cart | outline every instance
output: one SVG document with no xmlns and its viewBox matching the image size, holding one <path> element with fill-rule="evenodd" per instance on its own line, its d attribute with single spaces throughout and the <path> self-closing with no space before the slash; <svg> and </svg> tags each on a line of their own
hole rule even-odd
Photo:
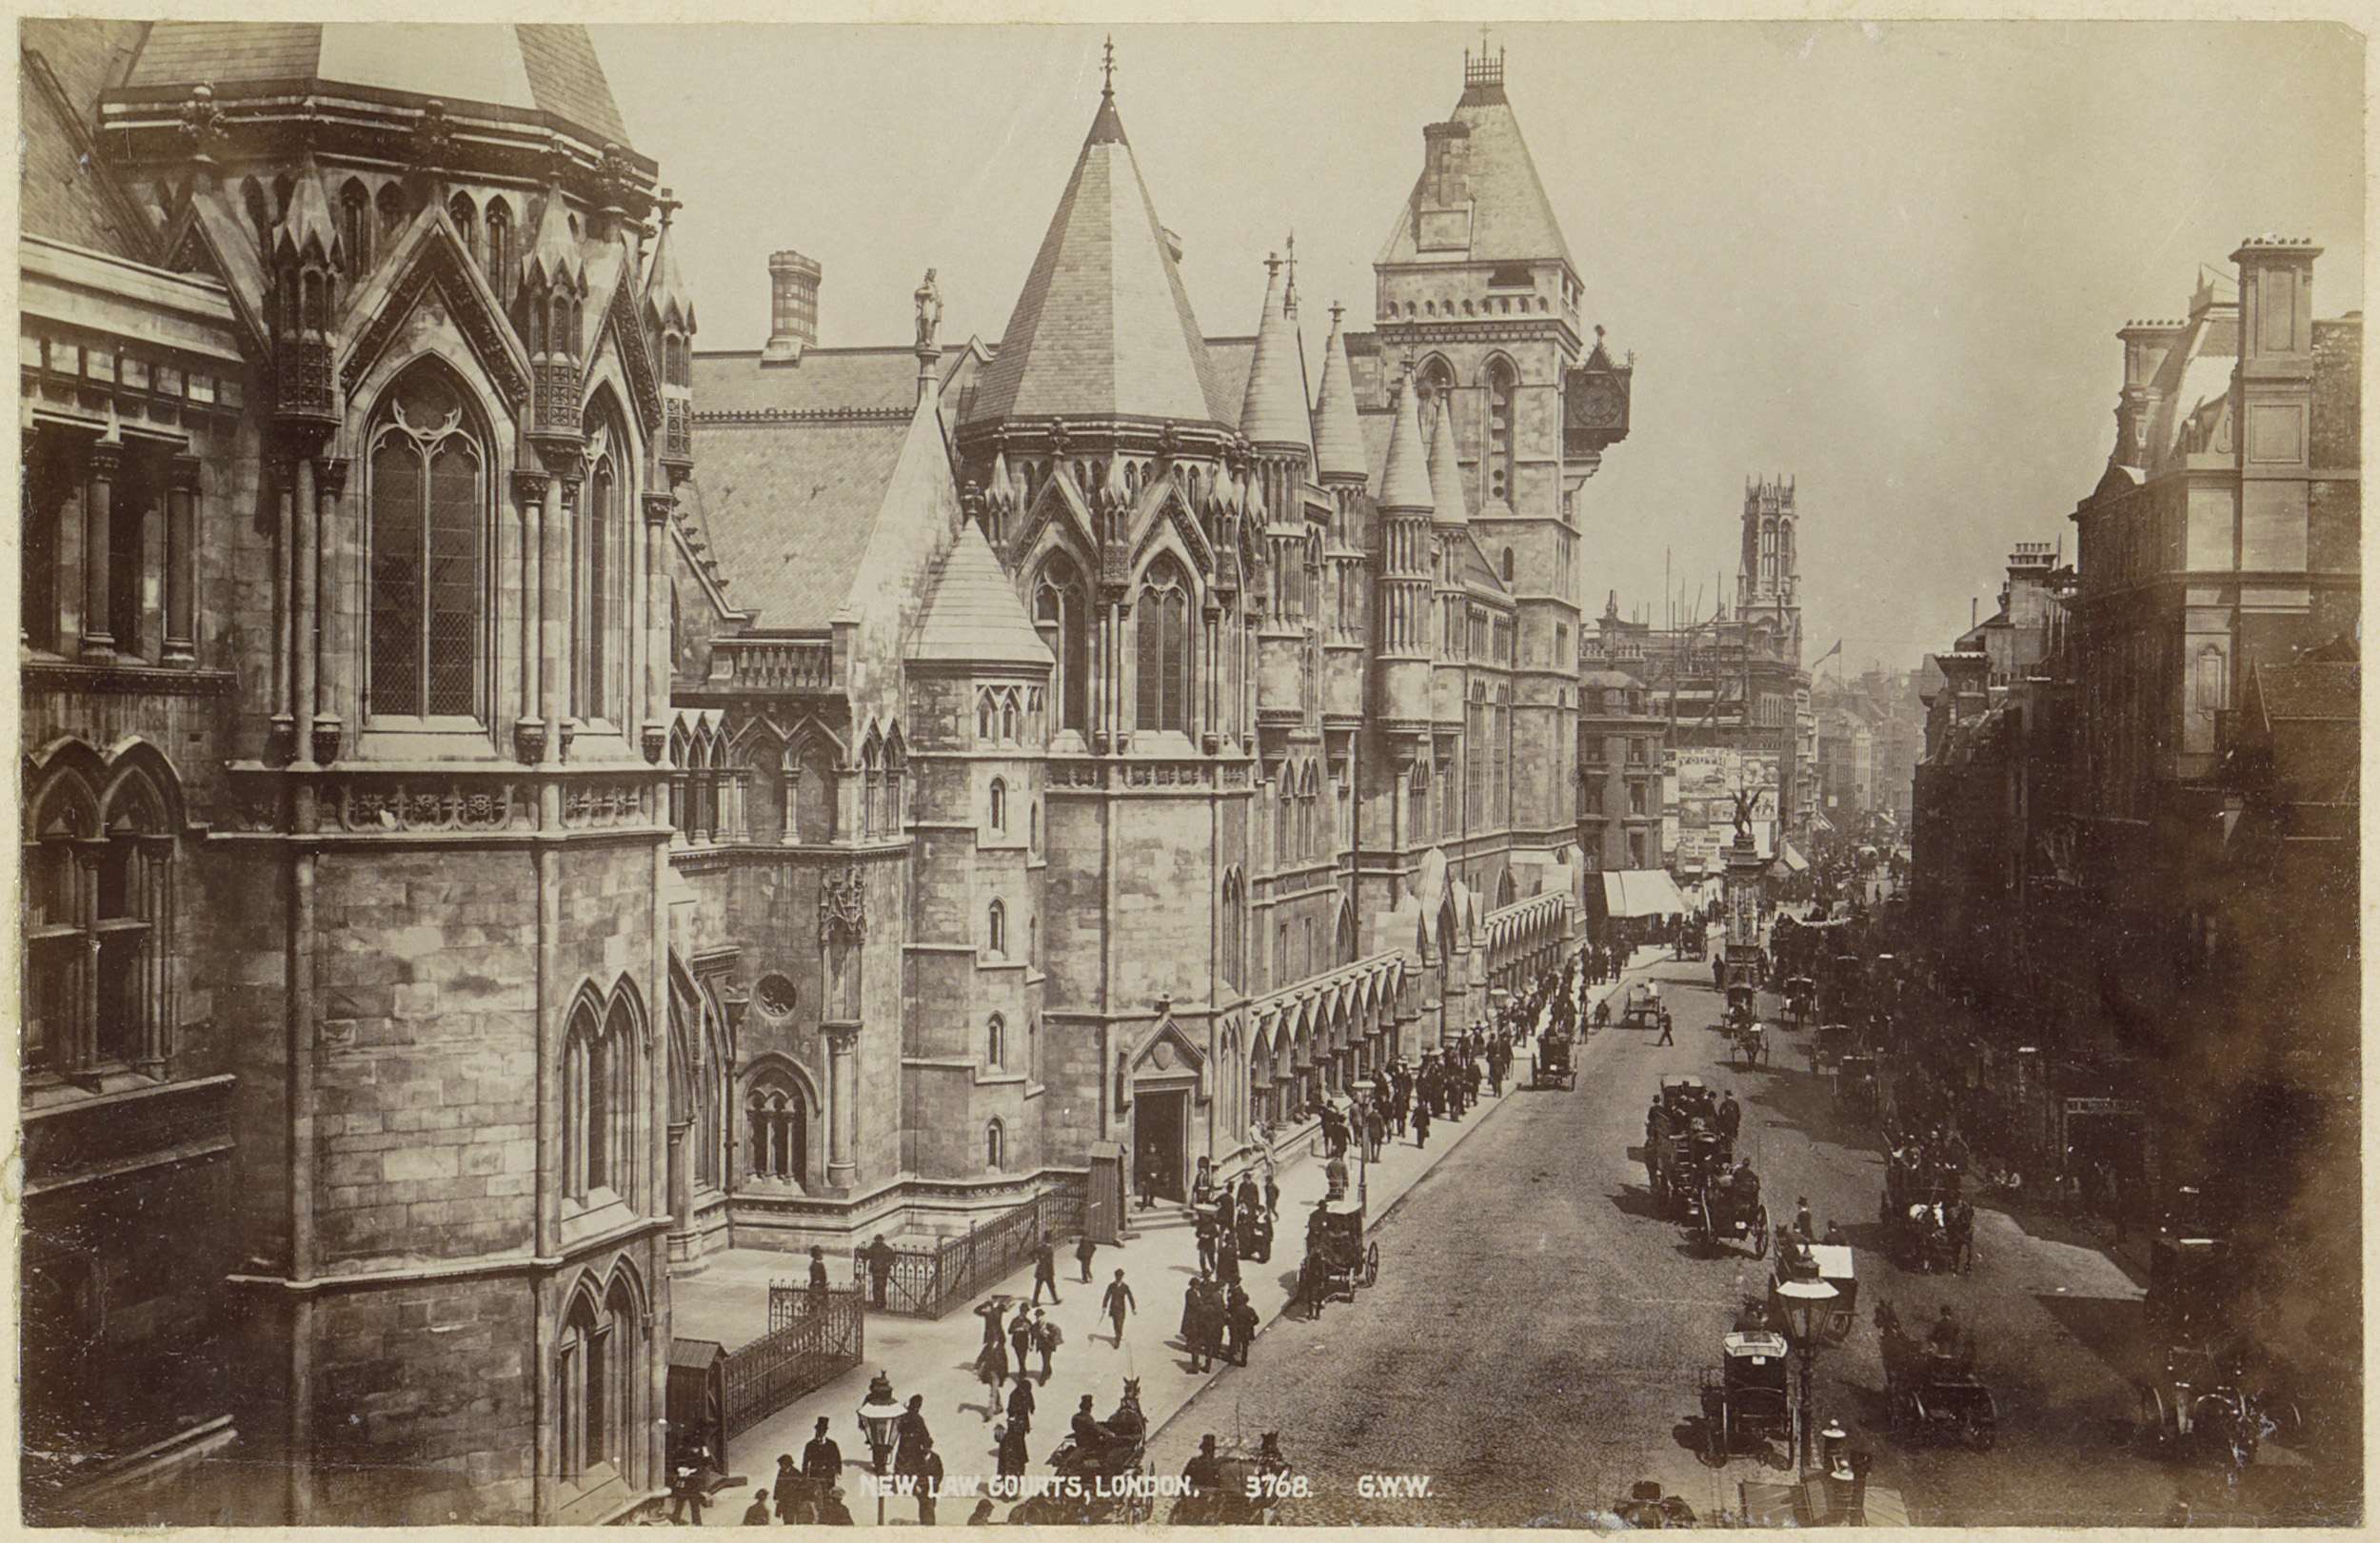
<svg viewBox="0 0 2380 1543">
<path fill-rule="evenodd" d="M 1622 1027 L 1658 1028 L 1662 1005 L 1656 986 L 1653 982 L 1639 981 L 1629 985 L 1621 1019 Z"/>
<path fill-rule="evenodd" d="M 1793 1433 L 1787 1372 L 1788 1342 L 1778 1333 L 1759 1331 L 1730 1333 L 1723 1337 L 1721 1366 L 1702 1369 L 1699 1385 L 1705 1459 L 1714 1467 L 1722 1466 L 1753 1438 L 1761 1441 L 1764 1459 L 1772 1439 L 1790 1450 Z"/>
<path fill-rule="evenodd" d="M 1750 1185 L 1738 1186 L 1722 1167 L 1716 1164 L 1705 1168 L 1693 1221 L 1697 1241 L 1709 1245 L 1741 1244 L 1749 1247 L 1755 1258 L 1767 1256 L 1771 1239 L 1771 1223 L 1765 1208 L 1760 1202 L 1756 1177 Z"/>
<path fill-rule="evenodd" d="M 1789 1232 L 1777 1245 L 1776 1263 L 1772 1278 L 1772 1301 L 1777 1287 L 1794 1280 L 1822 1280 L 1835 1289 L 1835 1297 L 1826 1305 L 1826 1315 L 1818 1333 L 1825 1344 L 1839 1345 L 1847 1340 L 1855 1324 L 1858 1284 L 1856 1280 L 1854 1250 L 1846 1244 L 1802 1243 Z"/>
<path fill-rule="evenodd" d="M 1727 1006 L 1723 1017 L 1714 1027 L 1730 1034 L 1737 1027 L 1756 1020 L 1756 988 L 1751 981 L 1745 980 L 1731 982 L 1727 988 Z"/>
<path fill-rule="evenodd" d="M 1898 1434 L 1933 1440 L 1955 1440 L 1977 1452 L 1989 1451 L 1996 1441 L 1997 1401 L 1974 1370 L 1972 1340 L 1954 1351 L 1943 1351 L 1913 1337 L 1901 1327 L 1888 1301 L 1876 1309 L 1891 1427 Z"/>
<path fill-rule="evenodd" d="M 1808 975 L 1794 975 L 1784 980 L 1785 1010 L 1796 1029 L 1806 1028 L 1816 1012 L 1816 982 Z"/>
<path fill-rule="evenodd" d="M 1146 1459 L 1147 1423 L 1140 1402 L 1140 1378 L 1127 1378 L 1117 1409 L 1101 1425 L 1105 1434 L 1104 1443 L 1090 1453 L 1081 1450 L 1072 1434 L 1062 1440 L 1047 1461 L 1064 1482 L 1048 1492 L 1028 1496 L 1011 1510 L 1008 1522 L 1029 1525 L 1119 1523 L 1131 1526 L 1146 1522 L 1153 1516 L 1156 1487 L 1153 1466 Z"/>
<path fill-rule="evenodd" d="M 1573 1058 L 1573 1044 L 1569 1036 L 1549 1030 L 1539 1038 L 1533 1060 L 1531 1088 L 1535 1089 L 1558 1088 L 1567 1091 L 1576 1087 L 1576 1069 Z"/>
<path fill-rule="evenodd" d="M 1306 1305 L 1309 1316 L 1319 1316 L 1324 1304 L 1337 1296 L 1352 1301 L 1358 1289 L 1377 1283 L 1379 1256 L 1378 1242 L 1364 1237 L 1365 1208 L 1359 1199 L 1343 1198 L 1318 1202 L 1309 1217 L 1305 1256 L 1301 1264 L 1294 1299 Z"/>
<path fill-rule="evenodd" d="M 2172 1346 L 2161 1376 L 2138 1389 L 2142 1435 L 2160 1454 L 2215 1464 L 2223 1469 L 2227 1486 L 2236 1486 L 2240 1474 L 2252 1463 L 2263 1439 L 2300 1428 L 2300 1415 L 2293 1402 L 2248 1388 L 2246 1374 L 2235 1358 L 2221 1358 L 2207 1345 Z"/>
<path fill-rule="evenodd" d="M 1218 1479 L 1212 1488 L 1178 1497 L 1166 1516 L 1167 1525 L 1254 1526 L 1281 1524 L 1281 1509 L 1292 1486 L 1281 1481 L 1291 1471 L 1279 1448 L 1278 1433 L 1267 1433 L 1256 1446 L 1240 1441 L 1218 1443 Z"/>
</svg>

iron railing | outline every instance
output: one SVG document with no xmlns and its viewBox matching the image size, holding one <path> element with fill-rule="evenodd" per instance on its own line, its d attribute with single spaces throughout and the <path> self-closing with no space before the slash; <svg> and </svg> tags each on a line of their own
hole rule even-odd
<svg viewBox="0 0 2380 1543">
<path fill-rule="evenodd" d="M 769 1331 L 763 1336 L 728 1354 L 724 1366 L 727 1434 L 737 1435 L 794 1400 L 839 1376 L 864 1358 L 864 1314 L 861 1291 L 855 1288 L 815 1290 L 786 1282 L 772 1282 L 769 1289 Z"/>
<path fill-rule="evenodd" d="M 1034 1198 L 929 1248 L 892 1248 L 883 1302 L 876 1302 L 866 1248 L 854 1249 L 854 1281 L 876 1311 L 930 1318 L 939 1317 L 984 1291 L 1030 1261 L 1038 1242 L 1046 1236 L 1054 1244 L 1081 1231 L 1084 1197 L 1079 1191 L 1061 1191 Z"/>
</svg>

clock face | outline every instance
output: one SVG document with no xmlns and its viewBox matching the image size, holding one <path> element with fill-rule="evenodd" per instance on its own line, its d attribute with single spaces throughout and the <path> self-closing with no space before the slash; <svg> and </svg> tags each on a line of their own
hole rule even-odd
<svg viewBox="0 0 2380 1543">
<path fill-rule="evenodd" d="M 1572 423 L 1582 427 L 1616 427 L 1621 423 L 1625 408 L 1625 400 L 1616 382 L 1605 378 L 1581 382 L 1571 394 L 1570 416 Z"/>
</svg>

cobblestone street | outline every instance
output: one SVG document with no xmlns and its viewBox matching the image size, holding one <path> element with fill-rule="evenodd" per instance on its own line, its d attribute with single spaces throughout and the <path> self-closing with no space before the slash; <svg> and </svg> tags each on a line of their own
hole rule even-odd
<svg viewBox="0 0 2380 1543">
<path fill-rule="evenodd" d="M 1578 1092 L 1521 1093 L 1489 1128 L 1428 1177 L 1380 1230 L 1380 1285 L 1310 1321 L 1284 1317 L 1262 1334 L 1247 1371 L 1228 1370 L 1160 1434 L 1151 1454 L 1160 1473 L 1179 1472 L 1205 1432 L 1250 1438 L 1273 1430 L 1314 1495 L 1292 1506 L 1293 1521 L 1365 1525 L 1580 1525 L 1641 1479 L 1656 1479 L 1705 1513 L 1736 1506 L 1738 1481 L 1789 1479 L 1782 1447 L 1712 1470 L 1697 1456 L 1697 1369 L 1714 1364 L 1739 1296 L 1765 1289 L 1769 1261 L 1696 1248 L 1677 1224 L 1654 1215 L 1637 1155 L 1645 1105 L 1663 1075 L 1697 1074 L 1745 1105 L 1744 1141 L 1780 1224 L 1806 1195 L 1820 1227 L 1839 1219 L 1855 1247 L 1861 1314 L 1852 1339 L 1818 1363 L 1817 1406 L 1879 1454 L 1873 1482 L 1900 1491 L 1918 1525 L 2140 1525 L 2160 1521 L 2193 1476 L 2130 1447 L 2133 1375 L 2147 1372 L 2136 1285 L 2098 1249 L 2029 1233 L 1999 1210 L 1978 1209 L 1978 1264 L 1965 1278 L 1906 1275 L 1878 1251 L 1879 1157 L 1805 1068 L 1798 1036 L 1780 1033 L 1775 1066 L 1740 1072 L 1726 1065 L 1708 973 L 1678 965 L 1661 970 L 1677 1019 L 1676 1045 L 1656 1048 L 1649 1031 L 1605 1030 L 1584 1049 Z M 1977 1332 L 1982 1373 L 1999 1402 L 2000 1438 L 1992 1453 L 1903 1446 L 1887 1434 L 1873 1309 L 1880 1298 L 1919 1323 L 1949 1302 Z M 1359 1491 L 1364 1474 L 1429 1474 L 1425 1499 L 1367 1499 Z M 2254 1476 L 2268 1485 L 2297 1459 L 2269 1446 Z"/>
</svg>

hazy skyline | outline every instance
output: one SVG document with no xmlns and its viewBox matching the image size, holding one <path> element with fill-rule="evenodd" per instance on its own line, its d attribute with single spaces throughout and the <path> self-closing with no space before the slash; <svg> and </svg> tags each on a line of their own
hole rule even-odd
<svg viewBox="0 0 2380 1543">
<path fill-rule="evenodd" d="M 1966 625 L 1973 596 L 1989 615 L 2010 543 L 2070 537 L 2068 515 L 2106 465 L 2120 378 L 2115 330 L 2129 318 L 2180 316 L 2203 263 L 2223 273 L 2241 236 L 2270 231 L 2315 240 L 2317 315 L 2361 307 L 2362 39 L 2328 23 L 1498 23 L 1487 44 L 1507 50 L 1506 87 L 1581 274 L 1584 318 L 1637 355 L 1633 431 L 1582 491 L 1581 605 L 1599 614 L 1606 591 L 1661 620 L 1663 573 L 1707 616 L 1717 578 L 1733 584 L 1744 478 L 1784 472 L 1798 480 L 1806 659 L 1843 636 L 1846 665 L 1911 665 Z M 1102 27 L 596 27 L 592 30 L 633 140 L 685 203 L 676 228 L 706 349 L 757 347 L 766 335 L 766 253 L 792 247 L 823 262 L 822 344 L 906 343 L 917 279 L 937 267 L 947 340 L 999 338 L 1097 104 Z M 1161 219 L 1184 241 L 1183 277 L 1208 336 L 1252 332 L 1263 294 L 1263 259 L 1295 233 L 1307 354 L 1316 379 L 1332 301 L 1371 326 L 1372 263 L 1420 168 L 1421 128 L 1451 111 L 1477 25 L 1116 26 L 1118 106 Z"/>
</svg>

